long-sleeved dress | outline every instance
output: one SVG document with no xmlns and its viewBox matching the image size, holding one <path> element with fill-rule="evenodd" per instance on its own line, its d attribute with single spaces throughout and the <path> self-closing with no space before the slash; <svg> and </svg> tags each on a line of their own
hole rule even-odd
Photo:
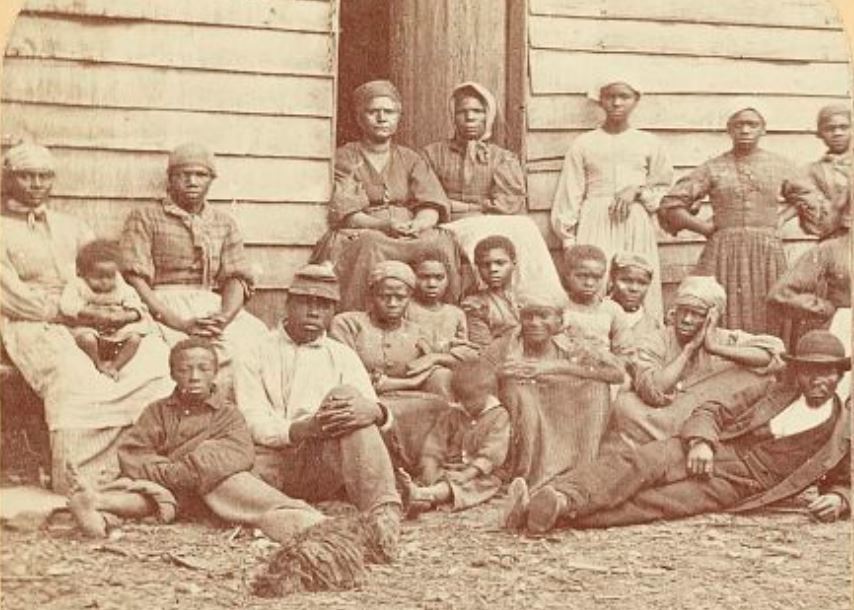
<svg viewBox="0 0 854 610">
<path fill-rule="evenodd" d="M 544 239 L 535 223 L 525 215 L 527 199 L 524 173 L 515 154 L 490 142 L 477 143 L 479 154 L 474 156 L 468 155 L 465 143 L 452 139 L 435 142 L 424 148 L 423 155 L 438 178 L 450 202 L 450 221 L 441 225 L 452 232 L 469 263 L 476 285 L 483 287 L 473 266 L 475 245 L 490 234 L 507 236 L 516 246 L 517 262 L 514 286 L 521 293 L 535 292 L 547 295 L 557 303 L 565 302 L 566 298 L 560 279 Z"/>
<path fill-rule="evenodd" d="M 655 382 L 656 375 L 679 355 L 682 349 L 673 326 L 665 326 L 660 331 L 637 339 L 629 367 L 632 378 L 632 389 L 622 391 L 615 401 L 607 442 L 621 440 L 631 445 L 639 445 L 675 435 L 696 406 L 702 402 L 733 393 L 758 382 L 783 368 L 781 356 L 785 350 L 781 339 L 768 335 L 753 335 L 740 331 L 717 329 L 718 341 L 727 345 L 759 348 L 765 350 L 771 357 L 770 365 L 757 369 L 745 367 L 735 362 L 710 353 L 701 346 L 688 363 L 675 387 L 666 393 Z"/>
<path fill-rule="evenodd" d="M 601 380 L 603 371 L 622 372 L 622 367 L 607 352 L 584 340 L 571 342 L 563 337 L 554 337 L 554 350 L 558 359 L 569 361 L 589 371 L 589 377 L 566 375 L 552 375 L 534 380 L 507 378 L 501 380 L 500 398 L 510 414 L 512 426 L 511 444 L 507 464 L 510 477 L 523 477 L 531 488 L 543 484 L 559 473 L 591 461 L 595 458 L 610 415 L 610 391 L 608 383 Z M 486 348 L 482 357 L 497 368 L 510 359 L 520 360 L 524 359 L 521 333 L 517 330 L 505 334 Z"/>
<path fill-rule="evenodd" d="M 424 346 L 429 344 L 429 339 L 415 323 L 405 319 L 397 329 L 384 329 L 374 323 L 369 313 L 358 311 L 340 313 L 332 320 L 329 336 L 343 343 L 355 351 L 370 374 L 375 377 L 379 375 L 396 378 L 405 378 L 408 364 L 424 354 Z M 439 378 L 444 376 L 446 380 L 450 372 L 446 369 L 439 369 L 431 374 L 417 390 L 399 390 L 379 393 L 379 399 L 391 412 L 394 418 L 393 427 L 394 434 L 399 443 L 400 454 L 394 457 L 402 458 L 407 468 L 414 468 L 417 464 L 425 438 L 440 412 L 447 408 L 447 399 L 440 394 L 447 383 Z"/>
<path fill-rule="evenodd" d="M 234 219 L 205 203 L 200 213 L 190 214 L 168 199 L 133 211 L 126 220 L 122 235 L 122 270 L 124 274 L 141 277 L 153 288 L 158 298 L 170 309 L 187 319 L 215 314 L 220 311 L 221 299 L 219 292 L 227 281 L 235 279 L 242 283 L 247 300 L 254 288 L 254 276 L 245 252 L 241 235 Z M 222 367 L 249 350 L 266 335 L 267 326 L 242 308 L 225 329 L 218 345 L 222 379 L 230 379 L 230 371 Z M 158 324 L 163 337 L 171 345 L 184 338 L 184 334 L 163 324 Z"/>
<path fill-rule="evenodd" d="M 656 226 L 652 217 L 658 208 L 661 197 L 666 193 L 672 182 L 672 168 L 662 142 L 652 134 L 632 128 L 618 134 L 609 134 L 600 128 L 580 135 L 574 140 L 565 157 L 551 211 L 551 223 L 554 232 L 561 241 L 596 245 L 604 251 L 609 261 L 615 253 L 621 251 L 639 254 L 651 264 L 655 271 L 646 299 L 646 307 L 657 319 L 662 317 L 661 279 Z M 648 193 L 642 205 L 632 205 L 625 221 L 613 221 L 609 214 L 609 207 L 619 191 L 630 186 L 645 187 Z"/>
<path fill-rule="evenodd" d="M 443 253 L 447 261 L 449 285 L 445 300 L 456 303 L 460 296 L 459 253 L 451 233 L 437 226 L 422 232 L 415 238 L 397 238 L 375 229 L 346 227 L 347 218 L 356 213 L 365 213 L 373 218 L 398 222 L 410 222 L 420 209 L 431 208 L 439 212 L 439 223 L 449 219 L 449 204 L 440 184 L 424 159 L 416 151 L 392 144 L 386 166 L 380 171 L 376 170 L 365 155 L 360 142 L 351 142 L 336 150 L 335 167 L 335 182 L 329 208 L 328 221 L 330 229 L 317 244 L 311 258 L 312 262 L 332 261 L 341 285 L 340 311 L 365 310 L 368 293 L 368 275 L 377 263 L 390 259 L 409 262 L 423 249 L 435 249 Z"/>
<path fill-rule="evenodd" d="M 485 502 L 497 493 L 502 483 L 499 473 L 507 457 L 510 441 L 510 417 L 507 410 L 492 396 L 493 401 L 479 415 L 472 417 L 460 406 L 451 406 L 440 415 L 425 441 L 422 456 L 434 459 L 442 467 L 473 466 L 478 472 L 477 476 L 464 483 L 457 482 L 443 470 L 441 478 L 447 482 L 452 491 L 453 510 L 461 510 Z"/>
<path fill-rule="evenodd" d="M 78 348 L 68 327 L 56 322 L 61 294 L 67 282 L 75 278 L 74 262 L 79 248 L 92 239 L 92 232 L 83 222 L 69 215 L 48 211 L 43 218 L 30 223 L 26 216 L 5 212 L 2 216 L 3 239 L 0 284 L 0 334 L 8 354 L 27 382 L 44 401 L 46 422 L 51 435 L 52 487 L 60 493 L 68 490 L 66 462 L 74 463 L 82 476 L 93 480 L 117 474 L 116 443 L 122 430 L 133 423 L 147 403 L 169 394 L 173 387 L 168 368 L 168 347 L 156 333 L 144 337 L 136 354 L 115 381 L 100 373 L 88 356 Z"/>
<path fill-rule="evenodd" d="M 693 274 L 714 276 L 727 291 L 727 304 L 722 320 L 725 327 L 753 333 L 780 333 L 781 323 L 778 313 L 768 307 L 766 301 L 768 292 L 785 270 L 787 265 L 782 242 L 778 234 L 778 200 L 786 191 L 786 182 L 797 175 L 794 166 L 781 156 L 759 149 L 748 155 L 736 155 L 731 151 L 707 161 L 680 180 L 660 202 L 664 224 L 669 225 L 667 210 L 681 208 L 696 212 L 702 199 L 708 196 L 712 207 L 715 232 L 708 238 Z"/>
</svg>

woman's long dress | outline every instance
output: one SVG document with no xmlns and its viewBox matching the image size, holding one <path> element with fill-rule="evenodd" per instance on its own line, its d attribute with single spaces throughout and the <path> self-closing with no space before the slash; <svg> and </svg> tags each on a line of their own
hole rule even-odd
<svg viewBox="0 0 854 610">
<path fill-rule="evenodd" d="M 506 466 L 508 477 L 523 477 L 532 488 L 546 483 L 557 474 L 595 460 L 610 414 L 610 392 L 608 383 L 592 378 L 585 378 L 569 375 L 553 375 L 532 380 L 509 378 L 501 378 L 500 399 L 510 413 L 512 428 L 510 449 Z M 609 354 L 582 342 L 572 343 L 562 337 L 553 339 L 557 357 L 589 369 L 593 378 L 597 370 L 620 368 Z M 486 348 L 483 357 L 498 368 L 509 359 L 523 360 L 523 344 L 518 330 L 501 337 Z"/>
<path fill-rule="evenodd" d="M 643 256 L 654 269 L 654 276 L 645 300 L 645 305 L 650 314 L 659 319 L 663 316 L 660 268 L 656 224 L 653 218 L 661 198 L 672 184 L 672 168 L 662 142 L 652 134 L 632 128 L 618 134 L 609 134 L 600 128 L 580 135 L 574 140 L 565 157 L 551 211 L 552 228 L 561 240 L 574 240 L 576 244 L 594 244 L 604 251 L 609 262 L 616 252 L 630 252 Z M 611 220 L 609 208 L 618 192 L 629 186 L 642 186 L 648 188 L 648 201 L 643 205 L 631 205 L 626 221 Z"/>
<path fill-rule="evenodd" d="M 353 311 L 339 314 L 334 318 L 329 331 L 329 336 L 347 345 L 357 353 L 369 374 L 401 378 L 406 376 L 407 365 L 424 353 L 423 345 L 429 344 L 429 339 L 416 324 L 404 319 L 399 328 L 387 330 L 376 325 L 367 312 Z M 405 467 L 413 472 L 420 462 L 422 447 L 439 414 L 449 407 L 446 398 L 441 395 L 446 391 L 450 370 L 438 369 L 416 390 L 401 390 L 381 393 L 378 398 L 391 412 L 394 418 L 393 429 L 400 451 Z"/>
<path fill-rule="evenodd" d="M 247 299 L 254 289 L 254 276 L 245 252 L 241 235 L 234 219 L 206 203 L 198 214 L 190 214 L 167 198 L 161 202 L 132 211 L 125 224 L 122 236 L 123 272 L 143 278 L 167 307 L 183 318 L 193 318 L 219 313 L 221 305 L 220 291 L 227 281 L 236 279 L 243 285 Z M 267 325 L 242 308 L 225 329 L 221 340 L 217 344 L 221 368 L 221 382 L 230 383 L 230 365 L 232 360 L 246 353 L 267 335 Z M 159 324 L 160 333 L 170 346 L 185 338 L 185 334 L 163 324 Z"/>
<path fill-rule="evenodd" d="M 398 222 L 410 222 L 420 209 L 429 208 L 438 210 L 440 223 L 448 219 L 448 201 L 436 177 L 422 157 L 408 148 L 392 144 L 387 164 L 380 172 L 368 161 L 359 142 L 351 142 L 336 150 L 336 177 L 328 217 L 330 229 L 317 244 L 311 258 L 312 262 L 332 261 L 341 286 L 340 311 L 366 310 L 368 291 L 368 276 L 377 263 L 390 259 L 411 262 L 423 250 L 438 250 L 444 257 L 448 266 L 449 286 L 444 300 L 455 303 L 460 299 L 459 253 L 451 232 L 438 227 L 423 231 L 415 238 L 397 238 L 375 229 L 347 228 L 346 219 L 359 211 L 374 218 Z"/>
<path fill-rule="evenodd" d="M 473 158 L 467 154 L 465 144 L 453 139 L 436 142 L 425 147 L 423 153 L 451 202 L 450 221 L 441 226 L 453 233 L 469 264 L 469 274 L 477 288 L 484 288 L 473 263 L 475 245 L 489 235 L 501 235 L 509 238 L 516 248 L 517 264 L 513 286 L 519 294 L 535 293 L 549 297 L 556 304 L 565 303 L 567 299 L 554 263 L 542 234 L 534 222 L 525 215 L 527 199 L 524 174 L 517 158 L 513 153 L 494 144 L 485 142 L 477 144 L 484 153 Z"/>
<path fill-rule="evenodd" d="M 679 181 L 661 201 L 662 213 L 673 208 L 684 208 L 696 213 L 700 201 L 708 195 L 712 207 L 715 232 L 708 238 L 693 274 L 714 276 L 727 292 L 727 305 L 722 319 L 725 327 L 753 333 L 780 334 L 782 323 L 777 312 L 767 306 L 767 296 L 773 285 L 785 271 L 787 265 L 782 242 L 778 234 L 778 202 L 785 189 L 786 181 L 797 175 L 794 166 L 782 157 L 760 149 L 744 157 L 729 152 L 707 161 Z"/>
<path fill-rule="evenodd" d="M 90 229 L 75 217 L 48 211 L 44 218 L 30 224 L 25 216 L 4 213 L 2 217 L 3 234 L 0 333 L 9 356 L 27 382 L 44 402 L 46 423 L 50 432 L 52 464 L 52 487 L 61 494 L 69 490 L 67 463 L 76 466 L 81 476 L 93 481 L 113 479 L 119 472 L 115 449 L 119 437 L 149 403 L 168 395 L 174 389 L 168 367 L 168 347 L 156 332 L 144 337 L 135 356 L 122 370 L 116 381 L 99 372 L 92 361 L 76 344 L 68 327 L 54 322 L 63 287 L 74 275 L 74 263 L 78 249 L 93 238 Z"/>
</svg>

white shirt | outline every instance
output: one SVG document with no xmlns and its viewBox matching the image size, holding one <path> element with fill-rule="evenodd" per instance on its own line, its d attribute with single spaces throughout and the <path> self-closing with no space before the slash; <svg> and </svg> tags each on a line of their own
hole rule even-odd
<svg viewBox="0 0 854 610">
<path fill-rule="evenodd" d="M 805 399 L 802 395 L 769 421 L 769 427 L 772 434 L 775 438 L 780 438 L 794 435 L 801 432 L 815 428 L 829 419 L 833 413 L 834 397 L 832 396 L 824 403 L 817 407 L 812 407 L 807 404 Z"/>
<path fill-rule="evenodd" d="M 289 430 L 293 421 L 312 416 L 317 411 L 326 395 L 335 387 L 346 384 L 352 386 L 366 399 L 377 401 L 376 395 L 368 374 L 359 358 L 351 348 L 324 335 L 309 344 L 296 344 L 281 325 L 275 330 L 271 331 L 264 340 L 236 364 L 234 374 L 235 391 L 238 407 L 244 415 L 255 443 L 272 447 L 283 447 L 291 444 Z M 390 425 L 390 416 L 385 425 Z"/>
</svg>

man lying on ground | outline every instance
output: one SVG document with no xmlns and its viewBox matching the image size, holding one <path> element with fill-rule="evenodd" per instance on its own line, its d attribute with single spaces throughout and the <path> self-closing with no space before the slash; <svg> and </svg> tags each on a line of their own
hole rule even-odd
<svg viewBox="0 0 854 610">
<path fill-rule="evenodd" d="M 512 481 L 503 524 L 509 529 L 524 528 L 539 535 L 556 527 L 590 528 L 633 524 L 721 511 L 744 511 L 757 509 L 798 493 L 817 482 L 820 495 L 807 509 L 819 520 L 833 520 L 850 511 L 850 398 L 844 404 L 835 393 L 840 378 L 851 366 L 841 342 L 827 331 L 810 331 L 799 340 L 795 356 L 786 356 L 789 372 L 784 381 L 760 383 L 722 400 L 710 400 L 699 405 L 676 437 L 604 454 L 592 464 L 564 473 L 530 494 L 523 479 Z"/>
</svg>

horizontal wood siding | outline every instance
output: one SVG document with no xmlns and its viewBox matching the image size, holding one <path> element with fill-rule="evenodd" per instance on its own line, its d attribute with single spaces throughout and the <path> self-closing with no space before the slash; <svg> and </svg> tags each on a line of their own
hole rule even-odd
<svg viewBox="0 0 854 610">
<path fill-rule="evenodd" d="M 218 176 L 210 190 L 211 203 L 233 215 L 243 232 L 251 260 L 259 273 L 260 302 L 252 305 L 269 323 L 280 313 L 273 300 L 281 297 L 296 268 L 307 260 L 311 245 L 325 232 L 326 203 L 330 193 L 334 122 L 336 1 L 294 0 L 31 0 L 25 4 L 11 32 L 5 52 L 2 95 L 2 129 L 4 146 L 22 136 L 41 142 L 54 150 L 58 167 L 52 206 L 83 217 L 101 235 L 117 238 L 128 211 L 164 195 L 167 152 L 181 142 L 194 140 L 206 143 L 217 154 Z"/>
<path fill-rule="evenodd" d="M 659 0 L 650 3 L 633 0 L 528 0 L 528 72 L 524 150 L 532 215 L 554 249 L 558 247 L 549 227 L 549 213 L 563 157 L 574 138 L 599 124 L 604 116 L 600 108 L 585 96 L 597 74 L 632 75 L 643 96 L 633 116 L 633 125 L 656 134 L 664 141 L 678 177 L 730 147 L 724 126 L 729 113 L 740 104 L 758 103 L 767 118 L 768 132 L 762 146 L 802 164 L 821 156 L 824 147 L 814 134 L 816 112 L 826 104 L 850 101 L 850 67 L 847 40 L 831 2 L 824 0 L 717 0 L 709 3 L 692 0 Z M 666 297 L 695 264 L 704 239 L 686 231 L 675 237 L 659 233 Z M 813 242 L 792 222 L 785 229 L 788 256 L 795 257 Z"/>
</svg>

